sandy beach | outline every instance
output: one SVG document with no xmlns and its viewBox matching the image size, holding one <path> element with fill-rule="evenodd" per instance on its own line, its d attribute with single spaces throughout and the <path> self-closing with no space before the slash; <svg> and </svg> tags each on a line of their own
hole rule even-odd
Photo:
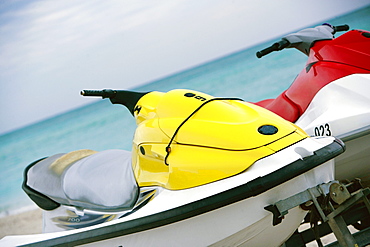
<svg viewBox="0 0 370 247">
<path fill-rule="evenodd" d="M 42 232 L 42 213 L 41 209 L 35 209 L 33 210 L 3 217 L 0 218 L 0 239 L 8 235 L 14 235 L 33 234 Z"/>
</svg>

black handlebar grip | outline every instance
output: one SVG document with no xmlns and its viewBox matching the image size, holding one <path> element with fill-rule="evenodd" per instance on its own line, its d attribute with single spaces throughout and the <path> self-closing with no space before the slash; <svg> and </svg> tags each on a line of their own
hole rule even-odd
<svg viewBox="0 0 370 247">
<path fill-rule="evenodd" d="M 275 43 L 273 45 L 262 50 L 257 52 L 256 55 L 259 59 L 260 58 L 272 52 L 277 50 L 277 45 L 279 44 Z"/>
<path fill-rule="evenodd" d="M 275 43 L 269 47 L 266 48 L 262 50 L 257 52 L 256 55 L 259 59 L 260 58 L 274 51 L 279 51 L 289 46 L 290 42 L 288 40 L 284 39 L 283 39 L 280 41 Z"/>
<path fill-rule="evenodd" d="M 96 96 L 104 98 L 110 98 L 115 96 L 116 92 L 117 91 L 109 89 L 105 89 L 103 90 L 83 90 L 79 93 L 83 96 Z"/>
<path fill-rule="evenodd" d="M 83 90 L 79 93 L 83 96 L 101 96 L 103 92 L 101 91 L 103 90 Z"/>
<path fill-rule="evenodd" d="M 345 24 L 346 25 L 333 26 L 335 32 L 348 31 L 350 27 L 349 26 Z"/>
</svg>

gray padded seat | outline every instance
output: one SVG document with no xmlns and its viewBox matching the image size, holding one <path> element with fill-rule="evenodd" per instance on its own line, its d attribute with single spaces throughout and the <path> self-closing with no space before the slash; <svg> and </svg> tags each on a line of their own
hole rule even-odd
<svg viewBox="0 0 370 247">
<path fill-rule="evenodd" d="M 120 150 L 108 150 L 100 152 L 91 151 L 86 154 L 86 150 L 79 150 L 85 152 L 80 152 L 76 151 L 68 154 L 59 154 L 52 156 L 37 163 L 30 168 L 27 173 L 27 186 L 34 190 L 63 205 L 72 205 L 82 208 L 103 211 L 116 211 L 129 210 L 135 205 L 139 191 L 133 172 L 131 164 L 131 152 Z"/>
</svg>

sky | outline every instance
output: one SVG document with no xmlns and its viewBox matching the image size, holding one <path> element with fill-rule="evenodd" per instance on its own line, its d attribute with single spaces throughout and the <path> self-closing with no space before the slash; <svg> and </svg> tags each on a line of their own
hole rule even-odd
<svg viewBox="0 0 370 247">
<path fill-rule="evenodd" d="M 92 102 L 93 99 L 82 98 L 79 94 L 80 90 L 109 88 L 120 89 L 129 89 L 167 76 L 241 50 L 257 44 L 344 14 L 369 5 L 370 0 L 312 0 L 308 1 L 290 0 L 173 0 L 65 0 L 61 1 L 43 0 L 0 0 L 0 135 Z"/>
</svg>

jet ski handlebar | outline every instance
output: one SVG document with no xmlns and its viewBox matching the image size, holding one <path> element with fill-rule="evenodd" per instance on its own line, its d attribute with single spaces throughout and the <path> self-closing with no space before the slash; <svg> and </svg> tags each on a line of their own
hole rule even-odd
<svg viewBox="0 0 370 247">
<path fill-rule="evenodd" d="M 346 25 L 333 26 L 334 31 L 334 35 L 336 32 L 348 31 L 350 27 L 349 26 L 345 24 Z"/>
<path fill-rule="evenodd" d="M 134 115 L 134 110 L 137 103 L 141 97 L 148 93 L 149 92 L 138 92 L 123 90 L 102 89 L 104 90 L 83 90 L 79 93 L 83 96 L 96 96 L 104 98 L 109 98 L 112 104 L 120 104 L 126 106 L 130 112 Z"/>
<path fill-rule="evenodd" d="M 104 89 L 102 90 L 83 90 L 79 93 L 83 96 L 96 96 L 104 98 L 111 98 L 115 96 L 117 92 L 116 90 L 108 89 Z"/>
<path fill-rule="evenodd" d="M 290 45 L 289 41 L 285 40 L 281 40 L 281 41 L 275 43 L 269 47 L 266 48 L 262 50 L 257 52 L 256 55 L 259 59 L 260 58 L 274 51 L 279 51 L 285 48 Z"/>
<path fill-rule="evenodd" d="M 327 23 L 325 23 L 320 26 L 316 27 L 317 31 L 312 28 L 305 29 L 296 33 L 288 35 L 281 39 L 281 40 L 262 50 L 257 52 L 256 55 L 259 59 L 260 58 L 270 53 L 275 51 L 279 51 L 285 48 L 298 48 L 300 51 L 299 47 L 300 43 L 306 42 L 307 46 L 311 45 L 314 41 L 330 39 L 330 36 L 334 35 L 336 32 L 347 31 L 349 30 L 349 26 L 345 25 L 333 26 Z M 319 28 L 323 26 L 330 30 L 330 32 L 326 30 L 326 33 L 323 28 Z M 319 31 L 322 33 L 318 35 Z"/>
</svg>

